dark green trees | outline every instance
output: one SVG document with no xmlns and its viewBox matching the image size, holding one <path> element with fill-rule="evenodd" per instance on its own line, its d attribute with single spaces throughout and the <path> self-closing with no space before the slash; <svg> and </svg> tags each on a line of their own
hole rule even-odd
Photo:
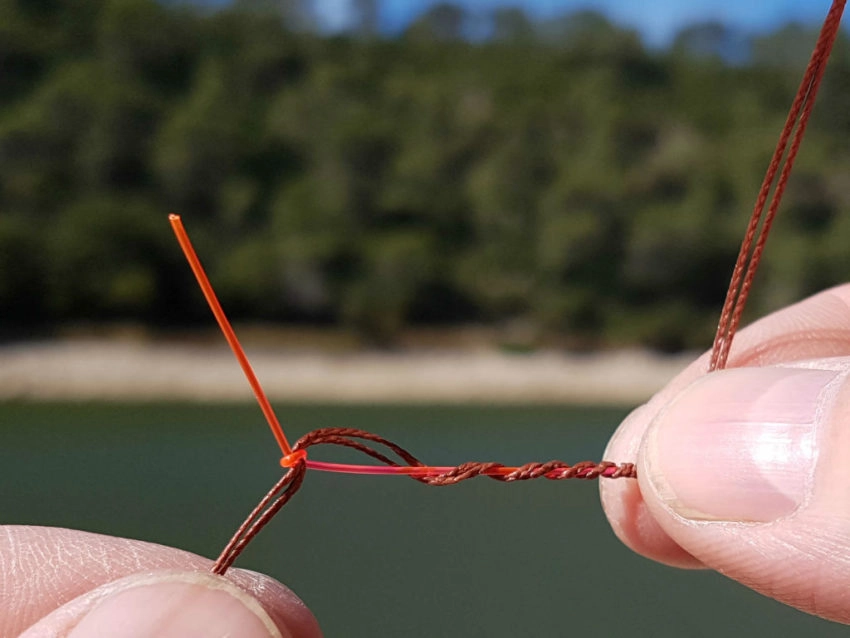
<svg viewBox="0 0 850 638">
<path fill-rule="evenodd" d="M 307 3 L 244 1 L 214 12 L 146 0 L 0 1 L 0 325 L 132 319 L 156 324 L 195 321 L 191 289 L 165 221 L 168 211 L 182 212 L 227 308 L 238 318 L 346 325 L 373 342 L 389 343 L 409 325 L 520 322 L 531 343 L 556 337 L 573 345 L 643 344 L 672 349 L 707 344 L 741 233 L 814 34 L 788 28 L 751 43 L 715 24 L 689 27 L 666 53 L 645 50 L 636 34 L 612 24 L 599 14 L 581 13 L 540 25 L 515 10 L 498 10 L 485 30 L 453 4 L 437 5 L 394 40 L 376 37 L 377 4 L 359 1 L 351 34 L 319 37 Z M 763 310 L 847 278 L 850 168 L 846 43 L 841 42 L 756 288 L 756 310 Z"/>
</svg>

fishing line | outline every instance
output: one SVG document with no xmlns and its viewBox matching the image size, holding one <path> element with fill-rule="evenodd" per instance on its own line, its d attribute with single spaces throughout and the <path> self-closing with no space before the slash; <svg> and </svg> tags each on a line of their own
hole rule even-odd
<svg viewBox="0 0 850 638">
<path fill-rule="evenodd" d="M 720 317 L 712 349 L 709 371 L 726 368 L 733 337 L 739 326 L 746 302 L 771 228 L 807 126 L 828 60 L 838 33 L 846 0 L 834 0 L 825 20 L 809 62 L 791 107 L 763 181 L 738 255 Z M 770 191 L 775 182 L 775 187 L 769 206 L 765 209 Z"/>
<path fill-rule="evenodd" d="M 295 443 L 291 459 L 293 464 L 253 510 L 233 536 L 212 567 L 213 573 L 223 575 L 243 550 L 299 488 L 308 469 L 324 471 L 360 474 L 402 474 L 427 485 L 438 486 L 452 485 L 481 475 L 502 482 L 512 482 L 543 478 L 551 480 L 610 478 L 636 478 L 635 464 L 630 463 L 592 462 L 588 461 L 570 465 L 560 461 L 534 462 L 518 467 L 509 467 L 493 462 L 468 462 L 454 467 L 439 467 L 427 466 L 404 449 L 388 440 L 367 431 L 351 428 L 323 428 L 309 432 Z M 353 448 L 385 464 L 384 466 L 354 465 L 311 461 L 306 458 L 306 449 L 318 445 L 335 445 Z M 368 443 L 386 448 L 404 461 L 408 466 L 401 465 Z"/>
<path fill-rule="evenodd" d="M 237 530 L 213 565 L 212 572 L 223 576 L 251 541 L 300 488 L 308 470 L 355 474 L 406 476 L 424 484 L 435 486 L 451 485 L 480 476 L 506 483 L 543 478 L 551 480 L 636 478 L 635 464 L 586 461 L 570 465 L 561 461 L 535 462 L 513 467 L 493 462 L 469 462 L 454 466 L 429 466 L 400 446 L 376 434 L 354 428 L 323 428 L 309 432 L 291 446 L 215 294 L 178 215 L 171 214 L 169 219 L 182 249 L 222 331 L 246 376 L 282 454 L 281 465 L 285 470 L 284 475 L 260 501 Z M 834 0 L 828 13 L 770 162 L 742 243 L 721 313 L 709 363 L 709 371 L 726 368 L 732 342 L 740 321 L 765 244 L 792 170 L 839 27 L 846 0 Z M 352 448 L 382 465 L 359 465 L 323 462 L 308 458 L 307 449 L 321 444 Z"/>
<path fill-rule="evenodd" d="M 452 485 L 481 475 L 502 482 L 512 482 L 543 478 L 553 480 L 611 478 L 635 478 L 637 473 L 633 464 L 585 461 L 571 465 L 561 461 L 533 462 L 515 468 L 494 462 L 469 462 L 456 466 L 428 466 L 402 447 L 376 434 L 354 428 L 321 428 L 305 434 L 291 447 L 281 426 L 219 301 L 178 215 L 170 214 L 169 220 L 181 247 L 222 331 L 249 381 L 282 453 L 281 466 L 286 469 L 284 475 L 261 500 L 237 530 L 214 564 L 212 572 L 223 575 L 248 544 L 299 489 L 308 469 L 349 474 L 390 474 L 407 476 L 427 485 L 439 486 Z M 313 461 L 307 458 L 307 448 L 318 445 L 335 445 L 354 449 L 384 464 L 380 466 L 343 464 Z M 388 453 L 398 457 L 402 462 L 395 461 Z"/>
</svg>

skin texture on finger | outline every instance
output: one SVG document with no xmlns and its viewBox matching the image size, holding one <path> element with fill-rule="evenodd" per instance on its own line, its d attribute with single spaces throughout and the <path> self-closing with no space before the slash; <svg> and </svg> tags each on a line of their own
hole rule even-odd
<svg viewBox="0 0 850 638">
<path fill-rule="evenodd" d="M 658 523 L 644 501 L 638 481 L 600 481 L 599 486 L 602 505 L 614 532 L 621 541 L 638 554 L 669 565 L 681 568 L 701 568 L 702 564 L 677 544 Z M 637 459 L 645 430 L 653 415 L 653 406 L 651 402 L 634 410 L 622 423 L 608 445 L 603 459 Z"/>
<path fill-rule="evenodd" d="M 277 625 L 255 598 L 225 578 L 206 572 L 157 571 L 140 573 L 102 585 L 65 604 L 26 630 L 19 638 L 149 638 L 185 638 L 213 636 L 228 636 L 248 638 L 294 638 L 285 625 Z"/>
<path fill-rule="evenodd" d="M 666 408 L 649 429 L 642 452 L 641 485 L 647 507 L 666 533 L 705 565 L 761 593 L 812 614 L 850 624 L 850 433 L 846 415 L 850 413 L 850 356 L 807 361 L 801 374 L 796 365 L 726 371 L 693 385 Z M 677 467 L 683 443 L 708 436 L 715 427 L 727 428 L 728 435 L 742 442 L 737 449 L 708 443 Z M 681 417 L 701 405 L 709 416 L 682 435 Z M 803 387 L 808 381 L 819 388 L 817 403 L 798 402 L 799 397 L 811 395 Z M 783 448 L 789 432 L 802 434 L 789 450 L 771 449 L 775 441 Z M 718 467 L 718 457 L 735 461 Z M 690 466 L 704 458 L 707 468 Z M 734 413 L 732 421 L 713 416 Z M 774 463 L 784 470 L 777 474 L 770 471 Z M 779 439 L 771 440 L 770 432 L 781 432 Z M 742 469 L 747 480 L 737 484 Z M 776 499 L 777 495 L 790 497 L 786 503 Z M 753 461 L 762 468 L 746 467 Z M 771 459 L 770 451 L 781 452 Z M 748 414 L 759 415 L 751 422 Z M 818 406 L 807 414 L 810 405 Z"/>
<path fill-rule="evenodd" d="M 145 542 L 58 528 L 18 526 L 1 526 L 0 531 L 0 638 L 16 636 L 67 603 L 80 598 L 102 586 L 132 575 L 147 572 L 171 571 L 208 573 L 213 562 L 189 552 Z M 243 570 L 235 569 L 227 573 L 227 580 L 256 600 L 276 625 L 287 629 L 291 635 L 300 638 L 317 638 L 322 636 L 315 619 L 303 603 L 289 590 L 269 577 Z"/>
<path fill-rule="evenodd" d="M 850 355 L 850 285 L 846 284 L 825 291 L 755 322 L 737 335 L 732 347 L 728 367 L 763 366 L 788 364 L 812 359 Z M 651 559 L 674 566 L 688 568 L 704 568 L 704 562 L 681 547 L 658 522 L 657 513 L 648 508 L 638 483 L 634 481 L 600 481 L 600 491 L 602 506 L 618 538 L 636 552 Z M 610 441 L 603 458 L 616 462 L 639 462 L 639 452 L 646 430 L 664 407 L 693 382 L 707 374 L 710 355 L 706 353 L 689 366 L 646 404 L 636 410 L 626 418 Z"/>
</svg>

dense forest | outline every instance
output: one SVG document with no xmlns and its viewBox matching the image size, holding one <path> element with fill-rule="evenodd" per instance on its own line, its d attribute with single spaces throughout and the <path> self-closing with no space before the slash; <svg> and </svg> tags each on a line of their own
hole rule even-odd
<svg viewBox="0 0 850 638">
<path fill-rule="evenodd" d="M 137 321 L 157 328 L 211 323 L 169 228 L 166 213 L 180 212 L 227 310 L 238 320 L 338 326 L 356 332 L 366 343 L 389 344 L 408 327 L 478 324 L 526 326 L 532 342 L 570 335 L 569 344 L 584 347 L 638 344 L 669 349 L 707 345 L 746 220 L 816 32 L 794 25 L 748 40 L 744 57 L 726 56 L 729 34 L 720 24 L 694 25 L 663 51 L 646 49 L 637 34 L 588 11 L 537 24 L 517 10 L 499 9 L 470 37 L 469 16 L 452 4 L 437 5 L 395 36 L 376 33 L 375 4 L 360 0 L 357 26 L 334 36 L 313 29 L 304 5 L 241 1 L 216 10 L 150 0 L 0 0 L 0 332 L 9 335 L 85 321 Z M 755 287 L 754 312 L 763 312 L 850 276 L 850 46 L 842 35 Z"/>
</svg>

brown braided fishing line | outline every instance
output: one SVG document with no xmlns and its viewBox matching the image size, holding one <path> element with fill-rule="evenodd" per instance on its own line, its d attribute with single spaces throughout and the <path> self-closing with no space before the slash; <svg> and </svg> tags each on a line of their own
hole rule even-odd
<svg viewBox="0 0 850 638">
<path fill-rule="evenodd" d="M 505 465 L 493 462 L 468 462 L 436 472 L 399 445 L 371 432 L 353 428 L 328 427 L 308 432 L 293 445 L 293 452 L 304 451 L 313 446 L 332 445 L 354 449 L 390 467 L 403 467 L 399 463 L 369 444 L 382 446 L 405 462 L 405 467 L 423 467 L 423 474 L 409 473 L 411 479 L 432 486 L 448 486 L 483 475 L 501 482 L 514 482 L 543 478 L 551 480 L 613 478 L 637 478 L 636 469 L 634 463 L 621 463 L 584 461 L 572 465 L 561 461 L 531 462 L 502 473 Z M 212 569 L 214 573 L 223 575 L 249 543 L 300 488 L 307 470 L 307 463 L 302 457 L 284 475 L 261 500 L 233 536 L 216 561 Z"/>
</svg>

